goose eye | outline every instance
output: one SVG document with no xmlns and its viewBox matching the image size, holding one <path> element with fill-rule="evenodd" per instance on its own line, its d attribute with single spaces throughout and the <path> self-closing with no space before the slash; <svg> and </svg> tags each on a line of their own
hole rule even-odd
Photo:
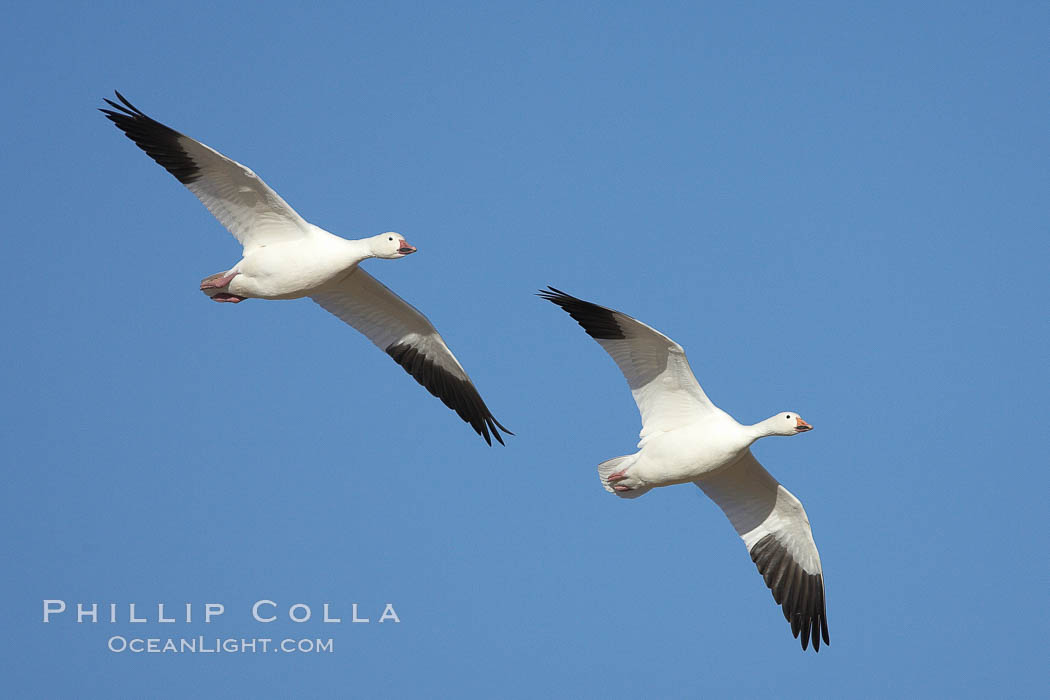
<svg viewBox="0 0 1050 700">
<path fill-rule="evenodd" d="M 388 241 L 392 241 L 393 239 L 394 238 L 390 237 L 389 236 Z"/>
<path fill-rule="evenodd" d="M 787 414 L 786 419 L 789 419 L 789 421 L 791 417 L 792 416 L 788 415 Z"/>
</svg>

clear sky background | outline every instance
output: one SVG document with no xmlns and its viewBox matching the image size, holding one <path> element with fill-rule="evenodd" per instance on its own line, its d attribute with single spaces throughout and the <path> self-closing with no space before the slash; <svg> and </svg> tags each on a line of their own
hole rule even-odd
<svg viewBox="0 0 1050 700">
<path fill-rule="evenodd" d="M 663 3 L 365 3 L 303 9 L 291 3 L 184 3 L 9 4 L 4 13 L 3 182 L 6 240 L 2 280 L 4 419 L 2 682 L 9 696 L 353 696 L 369 697 L 1028 696 L 1046 693 L 1048 242 L 1048 6 L 1044 3 Z M 832 645 L 803 653 L 723 514 L 695 488 L 681 485 L 624 502 L 601 490 L 594 465 L 634 450 L 640 421 L 614 363 L 562 311 L 532 295 L 547 284 L 634 315 L 682 343 L 707 394 L 744 423 L 796 410 L 817 428 L 803 437 L 758 443 L 755 454 L 806 506 L 824 564 Z M 250 166 L 310 221 L 349 238 L 399 230 L 420 252 L 401 262 L 368 261 L 367 269 L 429 315 L 465 366 L 496 416 L 518 435 L 492 449 L 369 342 L 307 300 L 213 305 L 197 289 L 200 279 L 237 262 L 240 247 L 195 199 L 95 111 L 116 88 L 149 114 Z M 133 654 L 107 651 L 110 636 L 333 638 L 332 654 Z M 76 624 L 69 613 L 43 625 L 43 599 L 121 604 L 121 623 Z M 156 623 L 156 603 L 197 606 L 191 623 Z M 280 622 L 253 623 L 249 607 L 260 598 L 279 602 Z M 296 625 L 284 616 L 293 603 L 310 604 L 315 619 Z M 206 602 L 224 603 L 227 613 L 209 625 L 199 619 Z M 151 612 L 145 625 L 126 622 L 128 602 Z M 388 601 L 402 622 L 377 624 Z M 342 624 L 318 621 L 325 601 Z M 349 622 L 352 602 L 371 623 Z"/>
</svg>

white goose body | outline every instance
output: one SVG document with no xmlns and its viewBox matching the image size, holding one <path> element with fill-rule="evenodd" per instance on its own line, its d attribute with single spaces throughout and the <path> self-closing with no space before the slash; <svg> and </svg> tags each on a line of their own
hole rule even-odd
<svg viewBox="0 0 1050 700">
<path fill-rule="evenodd" d="M 711 402 L 693 375 L 682 347 L 654 329 L 625 314 L 574 297 L 551 287 L 539 295 L 563 308 L 609 353 L 627 380 L 643 420 L 638 452 L 602 462 L 597 468 L 604 489 L 622 498 L 637 498 L 653 488 L 691 482 L 700 488 L 721 508 L 745 544 L 766 583 L 805 650 L 812 636 L 814 651 L 819 651 L 821 639 L 829 644 L 822 569 L 808 519 L 800 501 L 772 477 L 753 456 L 749 446 L 759 438 L 775 435 L 794 435 L 812 428 L 794 412 L 780 413 L 754 425 L 742 425 Z"/>
<path fill-rule="evenodd" d="M 460 416 L 490 445 L 492 436 L 502 444 L 501 431 L 511 434 L 491 414 L 466 372 L 428 319 L 420 312 L 359 267 L 368 258 L 399 259 L 416 251 L 398 234 L 390 232 L 358 240 L 346 240 L 306 221 L 252 170 L 213 149 L 150 118 L 117 93 L 120 103 L 105 99 L 110 108 L 100 110 L 137 145 L 191 191 L 243 246 L 242 258 L 234 267 L 203 279 L 199 288 L 214 301 L 236 303 L 251 298 L 278 300 L 308 297 L 365 335 L 430 392 Z"/>
<path fill-rule="evenodd" d="M 740 424 L 723 411 L 719 410 L 709 416 L 684 426 L 651 434 L 639 441 L 640 452 L 636 453 L 628 473 L 642 486 L 655 487 L 690 482 L 735 462 L 754 440 L 748 427 Z"/>
<path fill-rule="evenodd" d="M 330 284 L 339 282 L 353 267 L 372 256 L 366 241 L 344 239 L 316 226 L 311 225 L 309 233 L 301 239 L 256 247 L 245 255 L 229 272 L 238 274 L 227 286 L 228 293 L 245 298 L 256 298 L 276 300 L 293 299 L 311 296 L 313 292 Z"/>
</svg>

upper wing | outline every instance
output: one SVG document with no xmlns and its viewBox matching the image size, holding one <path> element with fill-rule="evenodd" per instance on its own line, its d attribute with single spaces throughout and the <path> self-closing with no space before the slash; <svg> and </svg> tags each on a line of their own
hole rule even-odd
<svg viewBox="0 0 1050 700">
<path fill-rule="evenodd" d="M 643 426 L 641 437 L 657 431 L 669 430 L 689 422 L 699 416 L 717 410 L 700 387 L 690 368 L 683 348 L 666 336 L 625 314 L 574 297 L 549 286 L 549 291 L 541 290 L 538 295 L 560 306 L 573 317 L 590 336 L 596 340 L 614 360 L 627 380 L 640 412 Z"/>
<path fill-rule="evenodd" d="M 724 512 L 744 542 L 777 603 L 781 605 L 795 638 L 802 634 L 802 648 L 806 650 L 811 634 L 815 651 L 819 651 L 821 636 L 825 644 L 829 644 L 823 579 L 820 561 L 807 516 L 801 502 L 770 475 L 748 449 L 738 462 L 694 481 Z"/>
<path fill-rule="evenodd" d="M 312 299 L 321 306 L 361 332 L 389 355 L 431 393 L 452 409 L 491 445 L 490 434 L 504 445 L 499 431 L 512 434 L 493 417 L 463 368 L 426 317 L 362 269 L 356 266 L 344 280 L 313 295 Z"/>
<path fill-rule="evenodd" d="M 116 95 L 123 105 L 104 99 L 113 109 L 99 109 L 145 152 L 188 188 L 235 237 L 246 250 L 269 243 L 302 237 L 307 233 L 309 224 L 250 169 L 224 156 L 211 148 L 152 119 L 136 108 L 117 91 Z"/>
</svg>

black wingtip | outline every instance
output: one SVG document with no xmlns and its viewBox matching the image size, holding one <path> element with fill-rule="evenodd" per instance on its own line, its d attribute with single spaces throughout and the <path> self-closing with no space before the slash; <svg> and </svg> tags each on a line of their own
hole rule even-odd
<svg viewBox="0 0 1050 700">
<path fill-rule="evenodd" d="M 134 111 L 139 112 L 139 110 L 132 105 L 119 91 L 114 89 L 114 93 L 119 100 L 123 103 L 130 109 Z"/>
<path fill-rule="evenodd" d="M 548 285 L 547 290 L 539 290 L 538 296 L 559 306 L 565 311 L 593 338 L 597 340 L 613 340 L 627 338 L 617 320 L 615 311 L 581 299 Z"/>
<path fill-rule="evenodd" d="M 536 294 L 537 296 L 557 304 L 559 299 L 570 300 L 587 303 L 563 291 L 548 285 L 546 289 L 540 289 Z"/>
<path fill-rule="evenodd" d="M 505 443 L 500 433 L 500 431 L 507 435 L 513 436 L 516 435 L 501 424 L 490 414 L 487 420 L 487 428 L 499 443 L 500 445 L 505 446 Z M 489 440 L 487 430 L 483 436 L 485 438 L 490 447 L 492 444 Z"/>
<path fill-rule="evenodd" d="M 469 418 L 460 413 L 458 408 L 455 408 L 449 404 L 445 397 L 435 393 L 427 387 L 434 395 L 442 399 L 450 408 L 454 408 L 464 421 L 468 422 L 471 426 L 486 442 L 487 446 L 492 446 L 492 436 L 500 445 L 506 446 L 500 431 L 508 435 L 514 435 L 514 433 L 505 428 L 491 413 L 480 396 L 474 388 L 477 400 L 473 416 Z"/>
<path fill-rule="evenodd" d="M 750 548 L 751 557 L 790 625 L 793 637 L 800 640 L 803 651 L 808 650 L 811 640 L 814 652 L 819 652 L 822 638 L 825 645 L 830 645 L 828 629 L 823 577 L 822 573 L 809 574 L 792 558 L 783 543 L 776 539 L 773 534 L 767 534 Z"/>
<path fill-rule="evenodd" d="M 117 90 L 113 91 L 121 104 L 104 97 L 103 101 L 113 109 L 100 108 L 101 112 L 121 130 L 130 139 L 150 157 L 185 185 L 190 185 L 201 177 L 199 166 L 186 151 L 180 141 L 182 134 L 148 116 L 136 107 Z"/>
<path fill-rule="evenodd" d="M 501 424 L 489 413 L 485 420 L 486 429 L 483 435 L 488 445 L 493 446 L 489 438 L 489 432 L 501 446 L 506 446 L 500 431 L 511 436 L 515 434 L 507 429 Z M 482 406 L 487 412 L 488 410 L 482 401 Z"/>
<path fill-rule="evenodd" d="M 499 444 L 506 446 L 500 433 L 501 430 L 509 435 L 514 435 L 496 420 L 471 382 L 469 378 L 454 376 L 436 366 L 432 358 L 428 358 L 425 352 L 409 343 L 394 342 L 384 350 L 388 355 L 430 393 L 439 399 L 473 429 L 491 447 L 493 436 Z"/>
<path fill-rule="evenodd" d="M 119 104 L 108 98 L 103 98 L 104 102 L 125 115 L 143 117 L 147 117 L 144 113 L 127 100 L 119 91 L 114 90 L 114 94 L 123 105 Z M 107 112 L 106 109 L 101 111 Z"/>
</svg>

